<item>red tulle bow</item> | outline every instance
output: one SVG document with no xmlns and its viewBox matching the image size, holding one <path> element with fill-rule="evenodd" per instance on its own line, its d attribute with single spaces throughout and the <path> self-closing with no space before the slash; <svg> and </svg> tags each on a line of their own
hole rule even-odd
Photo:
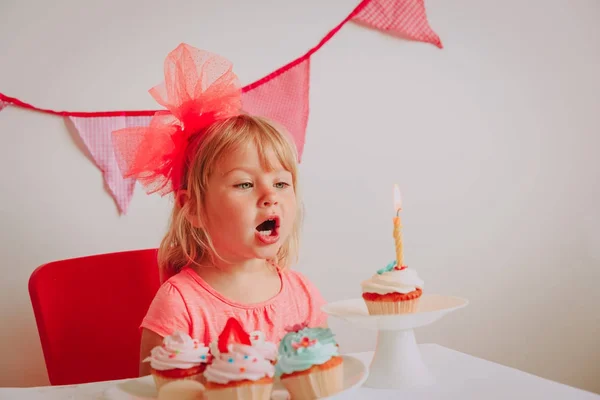
<svg viewBox="0 0 600 400">
<path fill-rule="evenodd" d="M 113 132 L 113 143 L 119 166 L 124 177 L 134 177 L 142 183 L 148 194 L 158 192 L 163 195 L 180 189 L 186 160 L 186 152 L 192 136 L 200 133 L 203 129 L 215 121 L 240 114 L 241 106 L 241 86 L 237 77 L 232 71 L 232 64 L 227 59 L 182 43 L 167 56 L 164 65 L 165 82 L 149 90 L 156 101 L 168 110 L 156 112 L 148 127 L 138 127 L 121 129 Z"/>
</svg>

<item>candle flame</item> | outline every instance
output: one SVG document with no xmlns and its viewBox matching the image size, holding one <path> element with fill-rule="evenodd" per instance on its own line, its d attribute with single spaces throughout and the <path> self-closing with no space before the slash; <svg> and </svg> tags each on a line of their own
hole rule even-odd
<svg viewBox="0 0 600 400">
<path fill-rule="evenodd" d="M 400 190 L 397 184 L 395 184 L 394 187 L 394 208 L 396 212 L 399 212 L 402 208 L 402 200 Z"/>
</svg>

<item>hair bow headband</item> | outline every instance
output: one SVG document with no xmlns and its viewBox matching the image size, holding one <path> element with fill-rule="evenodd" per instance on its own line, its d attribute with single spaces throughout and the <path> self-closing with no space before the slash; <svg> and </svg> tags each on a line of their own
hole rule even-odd
<svg viewBox="0 0 600 400">
<path fill-rule="evenodd" d="M 240 114 L 241 106 L 241 86 L 237 77 L 232 71 L 232 63 L 222 57 L 182 43 L 167 56 L 164 65 L 164 82 L 154 87 L 149 91 L 153 98 L 168 110 L 156 112 L 148 126 L 121 129 L 113 132 L 113 143 L 117 160 L 124 177 L 134 177 L 142 183 L 148 193 L 159 192 L 162 196 L 181 188 L 189 138 L 216 121 Z"/>
</svg>

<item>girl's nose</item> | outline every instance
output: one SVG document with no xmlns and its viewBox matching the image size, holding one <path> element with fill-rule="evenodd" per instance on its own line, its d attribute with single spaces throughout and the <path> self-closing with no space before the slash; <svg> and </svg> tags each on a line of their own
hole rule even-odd
<svg viewBox="0 0 600 400">
<path fill-rule="evenodd" d="M 261 200 L 260 202 L 263 207 L 269 207 L 278 204 L 275 192 L 273 191 L 269 191 Z"/>
</svg>

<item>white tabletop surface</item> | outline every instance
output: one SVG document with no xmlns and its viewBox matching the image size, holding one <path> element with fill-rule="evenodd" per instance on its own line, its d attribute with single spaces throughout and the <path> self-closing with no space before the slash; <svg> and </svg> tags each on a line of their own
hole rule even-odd
<svg viewBox="0 0 600 400">
<path fill-rule="evenodd" d="M 419 344 L 423 359 L 435 377 L 436 383 L 429 387 L 407 390 L 384 390 L 362 387 L 341 397 L 348 400 L 369 399 L 458 399 L 462 400 L 477 399 L 493 400 L 522 399 L 554 399 L 585 400 L 589 399 L 600 400 L 600 395 L 595 394 L 554 382 L 514 369 L 464 354 L 435 344 Z M 102 400 L 104 392 L 122 381 L 112 381 L 68 386 L 21 388 L 0 388 L 0 399 L 47 400 Z M 368 365 L 373 354 L 372 352 L 350 354 Z"/>
</svg>

